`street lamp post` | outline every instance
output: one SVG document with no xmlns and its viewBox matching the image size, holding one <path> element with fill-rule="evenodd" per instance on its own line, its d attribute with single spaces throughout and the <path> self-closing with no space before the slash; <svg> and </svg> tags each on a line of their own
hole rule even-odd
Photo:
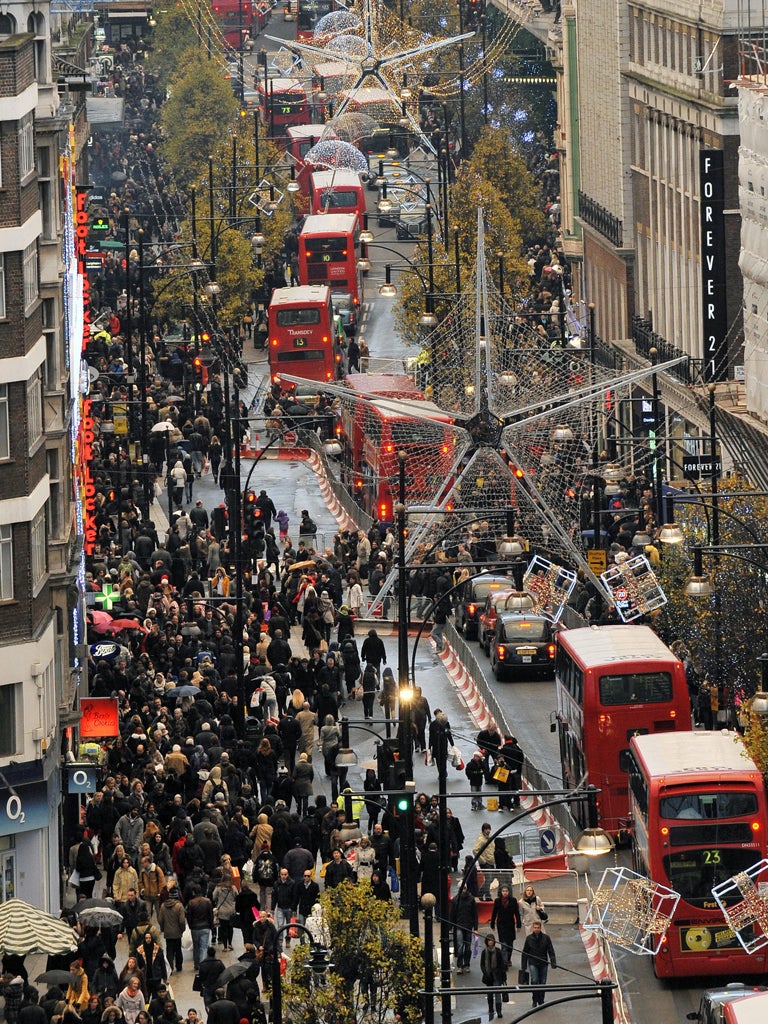
<svg viewBox="0 0 768 1024">
<path fill-rule="evenodd" d="M 421 903 L 424 910 L 424 952 L 425 972 L 424 1017 L 424 1024 L 434 1024 L 434 995 L 433 997 L 435 975 L 434 954 L 434 909 L 437 901 L 433 894 L 428 893 L 421 897 Z"/>
<path fill-rule="evenodd" d="M 316 977 L 323 976 L 333 965 L 328 959 L 329 952 L 328 948 L 318 943 L 310 930 L 305 925 L 293 922 L 277 929 L 275 936 L 275 954 L 272 965 L 271 992 L 272 1013 L 271 1020 L 272 1024 L 283 1024 L 282 995 L 279 947 L 279 938 L 284 932 L 294 929 L 310 937 L 310 969 Z"/>
<path fill-rule="evenodd" d="M 149 476 L 148 428 L 146 375 L 146 319 L 145 296 L 144 267 L 144 231 L 139 229 L 138 236 L 139 270 L 139 329 L 140 351 L 140 376 L 139 380 L 140 390 L 141 442 L 142 490 L 144 501 L 144 515 L 149 519 L 150 498 L 149 489 L 150 484 Z"/>
</svg>

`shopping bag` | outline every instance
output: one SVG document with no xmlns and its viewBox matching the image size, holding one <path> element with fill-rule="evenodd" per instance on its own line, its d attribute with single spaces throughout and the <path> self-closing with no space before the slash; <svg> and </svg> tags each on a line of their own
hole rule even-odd
<svg viewBox="0 0 768 1024">
<path fill-rule="evenodd" d="M 193 941 L 191 931 L 188 925 L 185 928 L 181 938 L 181 945 L 183 950 L 187 952 L 191 951 L 193 947 Z"/>
<path fill-rule="evenodd" d="M 492 774 L 492 779 L 497 782 L 502 783 L 506 783 L 509 777 L 509 769 L 501 765 L 497 765 Z"/>
<path fill-rule="evenodd" d="M 288 930 L 288 935 L 289 939 L 295 939 L 299 938 L 299 929 L 291 926 Z M 297 917 L 293 915 L 290 919 L 290 924 L 294 926 L 297 922 Z"/>
<path fill-rule="evenodd" d="M 499 802 L 497 797 L 488 797 L 486 801 L 486 809 L 489 811 L 499 811 Z"/>
<path fill-rule="evenodd" d="M 390 882 L 390 887 L 391 891 L 395 894 L 399 892 L 400 887 L 399 880 L 397 875 L 391 866 L 388 870 Z"/>
<path fill-rule="evenodd" d="M 473 933 L 472 937 L 471 948 L 471 952 L 472 958 L 476 958 L 479 953 L 479 936 L 477 933 Z"/>
</svg>

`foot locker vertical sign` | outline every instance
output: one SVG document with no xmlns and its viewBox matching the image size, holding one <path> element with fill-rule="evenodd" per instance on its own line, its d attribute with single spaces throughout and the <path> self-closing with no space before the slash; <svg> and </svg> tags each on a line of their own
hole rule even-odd
<svg viewBox="0 0 768 1024">
<path fill-rule="evenodd" d="M 727 379 L 727 349 L 726 262 L 724 210 L 724 153 L 720 150 L 700 150 L 702 307 L 704 342 L 705 375 L 708 380 L 715 381 Z"/>
</svg>

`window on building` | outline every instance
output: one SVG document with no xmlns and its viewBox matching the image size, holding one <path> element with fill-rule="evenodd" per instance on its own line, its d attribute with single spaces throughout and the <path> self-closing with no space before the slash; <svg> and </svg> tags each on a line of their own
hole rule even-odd
<svg viewBox="0 0 768 1024">
<path fill-rule="evenodd" d="M 7 38 L 15 34 L 16 30 L 16 25 L 15 20 L 10 14 L 0 14 L 0 40 Z"/>
<path fill-rule="evenodd" d="M 5 255 L 0 252 L 0 319 L 4 319 L 6 315 L 5 286 Z"/>
<path fill-rule="evenodd" d="M 43 406 L 41 369 L 38 369 L 27 383 L 27 419 L 30 450 L 43 435 Z"/>
<path fill-rule="evenodd" d="M 64 531 L 64 488 L 62 478 L 60 453 L 58 449 L 51 449 L 46 452 L 50 491 L 49 506 L 49 526 L 51 538 L 62 538 Z"/>
<path fill-rule="evenodd" d="M 45 505 L 33 518 L 30 528 L 30 556 L 32 575 L 33 594 L 35 593 L 44 579 L 47 572 L 46 518 L 46 510 Z"/>
<path fill-rule="evenodd" d="M 5 460 L 9 459 L 11 454 L 10 447 L 10 427 L 9 386 L 6 384 L 0 384 L 0 460 Z"/>
<path fill-rule="evenodd" d="M 36 240 L 24 249 L 23 258 L 23 275 L 24 293 L 25 313 L 30 309 L 38 297 L 39 291 L 38 260 L 37 244 Z"/>
<path fill-rule="evenodd" d="M 46 391 L 57 391 L 61 386 L 59 370 L 59 352 L 55 320 L 56 314 L 56 304 L 54 299 L 45 297 L 42 301 L 42 314 L 43 332 L 46 344 L 45 383 Z"/>
<path fill-rule="evenodd" d="M 43 227 L 42 237 L 46 239 L 54 239 L 56 235 L 56 218 L 53 199 L 54 195 L 53 183 L 51 179 L 50 164 L 51 166 L 50 151 L 46 146 L 37 149 L 37 163 L 39 198 L 39 205 L 41 210 Z"/>
<path fill-rule="evenodd" d="M 13 541 L 11 525 L 0 525 L 0 600 L 5 601 L 12 600 L 14 596 L 13 573 Z"/>
<path fill-rule="evenodd" d="M 18 146 L 19 176 L 22 181 L 35 170 L 34 121 L 34 115 L 30 112 L 19 121 Z"/>
<path fill-rule="evenodd" d="M 8 757 L 18 752 L 18 708 L 20 689 L 19 683 L 0 686 L 0 757 Z"/>
</svg>

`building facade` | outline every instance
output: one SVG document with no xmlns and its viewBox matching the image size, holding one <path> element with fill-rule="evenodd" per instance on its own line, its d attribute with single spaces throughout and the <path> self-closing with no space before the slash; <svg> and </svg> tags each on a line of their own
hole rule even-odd
<svg viewBox="0 0 768 1024">
<path fill-rule="evenodd" d="M 60 835 L 62 728 L 72 719 L 74 653 L 71 627 L 76 599 L 77 540 L 73 530 L 70 443 L 71 400 L 67 383 L 70 371 L 65 345 L 63 297 L 61 282 L 63 221 L 61 158 L 71 145 L 74 109 L 61 97 L 53 73 L 50 9 L 48 3 L 4 3 L 0 17 L 0 464 L 0 882 L 0 900 L 18 896 L 46 909 L 57 909 L 60 901 Z"/>
</svg>

